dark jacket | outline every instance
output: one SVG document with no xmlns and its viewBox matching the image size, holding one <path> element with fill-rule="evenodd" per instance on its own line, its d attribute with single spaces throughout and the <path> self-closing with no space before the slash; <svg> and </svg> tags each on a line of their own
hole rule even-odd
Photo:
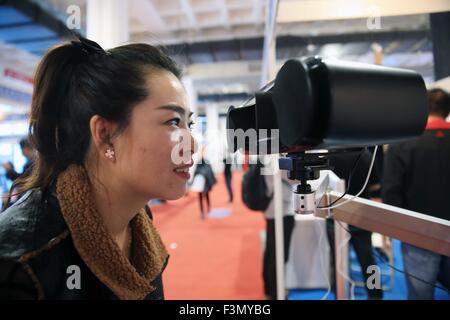
<svg viewBox="0 0 450 320">
<path fill-rule="evenodd" d="M 349 185 L 349 175 L 352 171 L 351 183 L 348 187 L 348 194 L 352 195 L 356 195 L 364 185 L 370 166 L 373 155 L 368 149 L 363 151 L 353 152 L 348 152 L 333 154 L 329 157 L 331 166 L 333 167 L 332 171 L 340 178 L 346 180 L 346 185 Z M 370 190 L 374 185 L 379 184 L 379 178 L 376 164 L 375 162 L 366 188 L 359 197 L 368 199 L 372 197 L 372 193 Z M 379 147 L 377 154 L 380 149 Z"/>
<path fill-rule="evenodd" d="M 215 177 L 214 173 L 210 164 L 206 163 L 203 159 L 203 161 L 197 165 L 194 173 L 194 177 L 199 174 L 204 176 L 205 180 L 205 185 L 203 193 L 204 192 L 209 192 L 217 181 Z"/>
<path fill-rule="evenodd" d="M 346 180 L 346 187 L 347 185 L 349 195 L 357 195 L 365 183 L 372 159 L 373 153 L 369 150 L 362 150 L 364 151 L 352 152 L 346 152 L 333 154 L 329 157 L 331 166 L 333 167 L 332 171 L 340 178 Z M 367 186 L 360 195 L 359 197 L 367 199 L 372 198 L 374 193 L 371 188 L 379 184 L 380 180 L 378 174 L 377 166 L 375 161 Z M 352 233 L 352 236 L 363 237 L 362 233 L 369 232 L 351 225 L 349 225 L 349 228 Z M 328 219 L 327 223 L 329 227 L 334 225 L 334 219 Z M 361 250 L 365 249 L 370 251 L 372 247 L 363 246 Z M 348 181 L 350 173 L 352 173 L 351 181 Z M 331 234 L 333 235 L 334 229 L 330 229 Z M 352 240 L 355 241 L 360 241 L 360 238 Z M 366 250 L 363 254 L 367 254 Z M 377 152 L 380 151 L 381 146 Z"/>
<path fill-rule="evenodd" d="M 226 177 L 230 177 L 232 175 L 232 171 L 231 169 L 232 165 L 231 163 L 232 159 L 228 158 L 224 158 L 226 159 L 223 159 L 224 167 L 224 174 Z"/>
<path fill-rule="evenodd" d="M 383 201 L 389 204 L 443 219 L 450 220 L 450 210 L 448 204 L 450 192 L 450 124 L 443 120 L 429 119 L 426 130 L 423 135 L 415 139 L 390 146 L 385 158 L 382 189 Z"/>
<path fill-rule="evenodd" d="M 96 277 L 83 260 L 75 247 L 69 230 L 63 217 L 55 191 L 48 191 L 44 192 L 38 189 L 33 189 L 25 194 L 12 206 L 0 215 L 0 299 L 34 299 L 38 298 L 51 299 L 117 299 L 116 295 Z M 81 276 L 81 289 L 69 289 L 67 284 L 69 275 L 68 268 L 71 264 L 79 267 Z M 151 284 L 155 289 L 145 299 L 164 299 L 161 273 Z M 151 209 L 147 208 L 149 215 Z"/>
</svg>

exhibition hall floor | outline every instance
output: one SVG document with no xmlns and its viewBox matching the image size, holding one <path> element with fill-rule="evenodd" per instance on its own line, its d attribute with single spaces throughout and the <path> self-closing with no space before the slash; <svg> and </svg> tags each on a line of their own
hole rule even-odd
<svg viewBox="0 0 450 320">
<path fill-rule="evenodd" d="M 240 185 L 242 173 L 235 173 L 232 180 L 235 196 L 234 204 L 228 204 L 228 196 L 222 174 L 217 176 L 218 183 L 214 186 L 210 194 L 211 210 L 210 216 L 206 220 L 201 220 L 198 193 L 191 192 L 181 199 L 152 207 L 155 223 L 168 249 L 170 256 L 169 262 L 164 275 L 164 287 L 166 299 L 264 299 L 263 286 L 261 274 L 262 266 L 262 253 L 260 235 L 265 226 L 265 222 L 262 213 L 251 211 L 244 206 L 240 199 Z"/>
</svg>

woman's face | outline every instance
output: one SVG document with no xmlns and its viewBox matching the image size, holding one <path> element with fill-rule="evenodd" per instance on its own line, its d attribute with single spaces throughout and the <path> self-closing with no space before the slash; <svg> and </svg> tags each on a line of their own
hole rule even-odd
<svg viewBox="0 0 450 320">
<path fill-rule="evenodd" d="M 168 71 L 158 71 L 153 73 L 149 79 L 148 84 L 150 94 L 148 98 L 137 105 L 133 110 L 129 126 L 113 142 L 116 160 L 115 171 L 125 187 L 135 195 L 144 197 L 148 199 L 157 198 L 171 200 L 180 198 L 186 192 L 186 183 L 189 178 L 189 173 L 184 172 L 193 164 L 192 157 L 197 145 L 190 132 L 191 120 L 191 113 L 187 103 L 187 98 L 185 90 L 178 78 Z"/>
</svg>

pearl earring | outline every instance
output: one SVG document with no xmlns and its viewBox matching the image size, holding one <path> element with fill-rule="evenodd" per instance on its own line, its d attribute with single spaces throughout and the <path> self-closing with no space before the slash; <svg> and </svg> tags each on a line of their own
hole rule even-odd
<svg viewBox="0 0 450 320">
<path fill-rule="evenodd" d="M 112 147 L 108 147 L 106 150 L 105 155 L 105 157 L 112 160 L 113 158 L 114 160 L 115 154 L 114 149 Z"/>
</svg>

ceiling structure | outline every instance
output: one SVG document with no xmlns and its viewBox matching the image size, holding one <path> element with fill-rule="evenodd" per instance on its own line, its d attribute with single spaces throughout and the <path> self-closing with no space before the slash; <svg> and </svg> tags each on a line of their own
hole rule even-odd
<svg viewBox="0 0 450 320">
<path fill-rule="evenodd" d="M 130 41 L 165 45 L 177 61 L 187 66 L 186 71 L 193 77 L 195 86 L 202 96 L 219 92 L 253 92 L 259 85 L 259 75 L 266 9 L 264 0 L 128 0 L 128 10 Z M 372 62 L 372 42 L 379 42 L 385 50 L 385 63 L 414 68 L 426 76 L 432 76 L 431 40 L 429 33 L 429 14 L 415 14 L 404 16 L 391 16 L 381 17 L 381 30 L 367 30 L 367 19 L 291 22 L 277 25 L 277 56 L 281 61 L 290 57 L 318 54 L 367 62 Z M 85 34 L 87 0 L 23 0 L 17 1 L 2 1 L 0 5 L 0 62 L 12 66 L 18 71 L 31 75 L 39 59 L 48 48 L 62 41 L 69 34 L 64 24 L 68 16 L 67 8 L 74 5 L 81 9 L 81 33 Z M 410 61 L 417 61 L 417 66 L 411 66 Z M 284 3 L 290 0 L 280 0 Z"/>
<path fill-rule="evenodd" d="M 130 41 L 155 43 L 167 45 L 202 43 L 216 41 L 241 39 L 262 38 L 264 34 L 265 6 L 265 0 L 127 0 L 129 21 Z M 85 33 L 86 0 L 30 0 L 26 1 L 4 1 L 0 8 L 0 41 L 7 42 L 37 55 L 42 55 L 44 51 L 62 39 L 62 30 L 55 30 L 54 26 L 57 21 L 64 23 L 68 16 L 68 8 L 75 5 L 80 8 L 81 16 L 81 34 Z M 314 21 L 278 24 L 276 33 L 280 36 L 292 35 L 312 38 L 325 35 L 338 35 L 368 33 L 366 19 L 351 19 L 348 20 Z M 375 30 L 371 33 L 382 32 L 424 30 L 429 30 L 428 15 L 423 14 L 405 16 L 387 17 L 381 18 L 382 30 Z"/>
</svg>

